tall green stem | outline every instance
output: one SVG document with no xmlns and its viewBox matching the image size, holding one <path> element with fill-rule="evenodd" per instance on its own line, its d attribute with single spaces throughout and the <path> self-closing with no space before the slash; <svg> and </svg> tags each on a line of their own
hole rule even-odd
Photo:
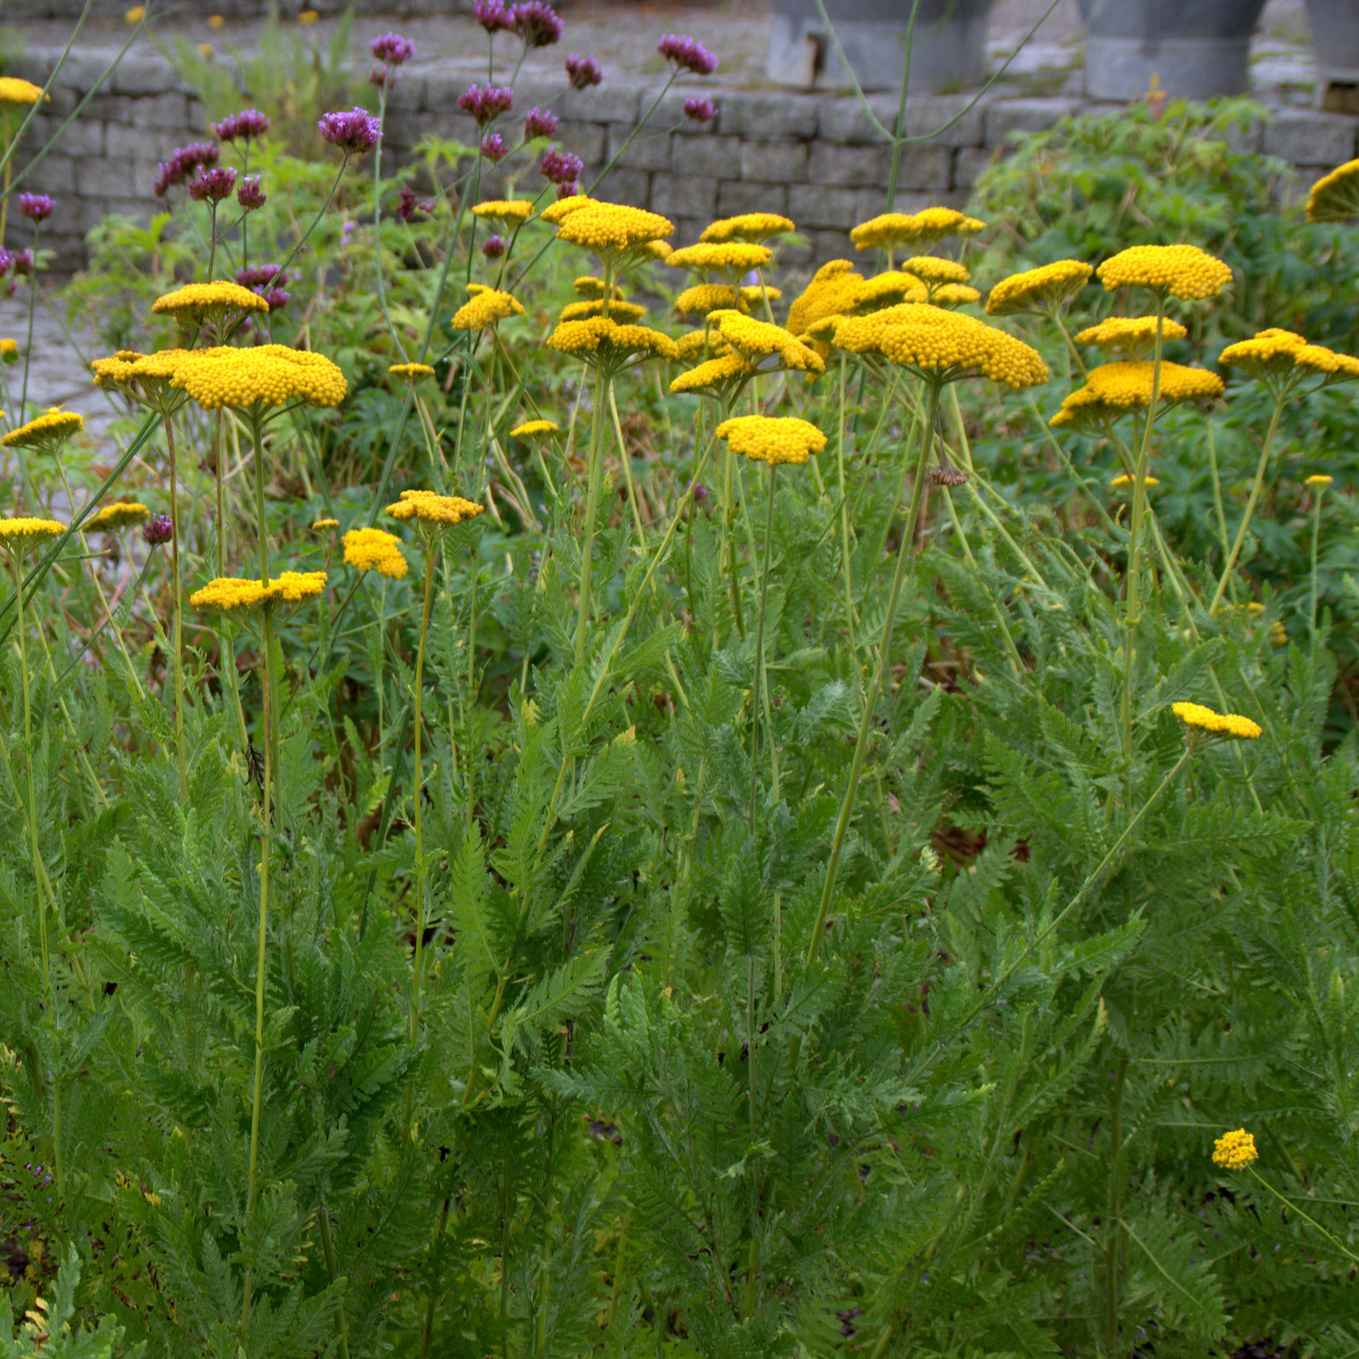
<svg viewBox="0 0 1359 1359">
<path fill-rule="evenodd" d="M 907 562 L 912 558 L 923 496 L 923 489 L 939 405 L 940 383 L 929 382 L 925 416 L 907 517 L 897 555 L 873 680 L 865 697 L 848 781 L 838 814 L 817 915 L 805 953 L 808 966 L 814 961 L 825 926 L 834 892 L 843 847 L 865 761 L 874 711 L 881 693 L 889 664 L 895 617 Z"/>
<path fill-rule="evenodd" d="M 586 635 L 591 609 L 591 591 L 594 542 L 603 475 L 603 446 L 609 394 L 609 373 L 601 364 L 596 370 L 588 475 L 587 495 L 579 588 L 579 609 L 574 645 L 574 662 L 579 666 L 584 656 Z"/>
<path fill-rule="evenodd" d="M 174 710 L 177 761 L 181 796 L 187 796 L 187 761 L 184 722 L 184 684 L 182 618 L 182 591 L 179 547 L 180 533 L 177 492 L 177 457 L 172 416 L 166 411 L 163 421 L 168 448 L 171 532 L 173 631 L 172 644 L 173 656 Z"/>
<path fill-rule="evenodd" d="M 1319 536 L 1322 500 L 1325 492 L 1325 485 L 1317 485 L 1313 505 L 1310 551 L 1309 631 L 1309 645 L 1314 651 L 1316 636 L 1319 586 L 1318 575 Z"/>
<path fill-rule="evenodd" d="M 767 741 L 773 768 L 773 785 L 777 796 L 777 758 L 772 719 L 772 710 L 768 699 L 764 649 L 768 591 L 774 531 L 775 479 L 777 465 L 771 462 L 767 490 L 768 503 L 761 585 L 757 621 L 752 700 L 751 765 L 751 788 L 749 814 L 751 830 L 755 834 L 758 786 L 757 748 L 758 740 L 758 725 L 762 716 L 765 720 Z"/>
<path fill-rule="evenodd" d="M 839 366 L 838 399 L 839 411 L 837 449 L 837 470 L 840 501 L 840 522 L 842 573 L 845 598 L 847 627 L 852 651 L 857 632 L 857 623 L 853 600 L 852 577 L 853 571 L 850 544 L 849 519 L 845 462 L 847 428 L 846 409 L 848 354 L 842 351 Z"/>
<path fill-rule="evenodd" d="M 431 531 L 425 538 L 425 567 L 420 635 L 418 642 L 413 695 L 414 748 L 413 771 L 415 852 L 416 928 L 409 1014 L 409 1037 L 413 1046 L 418 1037 L 423 958 L 423 942 L 426 920 L 426 875 L 423 834 L 422 793 L 422 718 L 423 676 L 431 609 L 438 540 Z"/>
<path fill-rule="evenodd" d="M 1284 391 L 1279 391 L 1276 395 L 1273 411 L 1262 444 L 1246 507 L 1208 610 L 1210 615 L 1214 613 L 1221 603 L 1227 589 L 1254 513 L 1261 496 L 1273 443 L 1280 422 L 1285 396 Z"/>
<path fill-rule="evenodd" d="M 1110 1148 L 1108 1166 L 1106 1233 L 1104 1256 L 1104 1352 L 1108 1359 L 1116 1359 L 1119 1353 L 1119 1320 L 1123 1250 L 1122 1233 L 1122 1144 L 1123 1140 L 1122 1099 L 1128 1064 L 1127 1054 L 1121 1054 L 1110 1098 Z"/>
</svg>

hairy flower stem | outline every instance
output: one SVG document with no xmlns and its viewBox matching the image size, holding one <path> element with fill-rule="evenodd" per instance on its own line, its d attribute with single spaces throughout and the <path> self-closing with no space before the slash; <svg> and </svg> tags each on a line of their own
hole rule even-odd
<svg viewBox="0 0 1359 1359">
<path fill-rule="evenodd" d="M 1234 538 L 1219 580 L 1208 609 L 1210 615 L 1216 612 L 1224 597 L 1244 543 L 1245 537 L 1262 493 L 1274 441 L 1280 421 L 1285 399 L 1285 391 L 1276 392 L 1273 410 L 1262 444 L 1246 507 Z"/>
<path fill-rule="evenodd" d="M 1359 1265 L 1359 1256 L 1344 1245 L 1344 1243 L 1291 1200 L 1272 1185 L 1251 1166 L 1246 1166 L 1247 1171 L 1253 1178 L 1285 1207 L 1313 1228 L 1336 1250 L 1353 1264 Z"/>
<path fill-rule="evenodd" d="M 166 412 L 163 419 L 168 451 L 170 503 L 173 628 L 172 642 L 176 752 L 181 796 L 187 796 L 187 761 L 184 722 L 184 686 L 181 571 L 179 550 L 180 528 L 177 493 L 177 456 L 172 417 Z"/>
<path fill-rule="evenodd" d="M 825 927 L 835 887 L 843 846 L 865 762 L 875 707 L 881 694 L 889 664 L 895 617 L 907 563 L 912 557 L 923 497 L 923 490 L 939 405 L 940 383 L 929 382 L 924 423 L 912 484 L 909 506 L 895 565 L 873 679 L 866 694 L 848 781 L 838 814 L 817 915 L 808 943 L 805 960 L 809 966 L 814 961 Z"/>
<path fill-rule="evenodd" d="M 1309 646 L 1314 656 L 1315 653 L 1318 601 L 1318 556 L 1321 508 L 1325 490 L 1325 485 L 1318 485 L 1316 489 L 1313 506 L 1310 552 L 1309 627 Z"/>
<path fill-rule="evenodd" d="M 29 291 L 23 371 L 19 409 L 19 422 L 27 419 L 27 395 L 29 384 L 37 290 L 38 286 L 37 258 L 40 232 L 39 226 L 35 222 L 33 236 L 33 259 L 29 275 Z M 21 465 L 25 466 L 25 489 L 31 499 L 26 466 L 26 460 L 21 460 Z"/>
<path fill-rule="evenodd" d="M 771 763 L 772 788 L 776 799 L 778 795 L 778 774 L 777 753 L 765 665 L 765 632 L 774 522 L 776 464 L 770 463 L 767 491 L 768 504 L 759 606 L 757 616 L 751 714 L 752 718 L 750 759 L 751 767 L 751 788 L 749 808 L 749 818 L 752 835 L 756 835 L 756 811 L 758 796 L 758 725 L 763 714 Z"/>
<path fill-rule="evenodd" d="M 850 534 L 845 465 L 847 428 L 846 411 L 848 354 L 842 351 L 839 365 L 838 404 L 837 472 L 840 503 L 840 526 L 842 569 L 848 635 L 852 642 L 857 635 L 857 622 L 853 599 L 852 577 L 853 571 L 850 543 Z"/>
<path fill-rule="evenodd" d="M 592 418 L 586 503 L 579 588 L 579 608 L 574 645 L 574 663 L 579 666 L 584 657 L 586 636 L 591 608 L 591 592 L 594 543 L 603 475 L 603 445 L 609 395 L 609 374 L 601 364 L 596 373 Z M 607 285 L 611 286 L 611 275 Z"/>
<path fill-rule="evenodd" d="M 413 774 L 415 854 L 414 873 L 416 897 L 416 925 L 409 1011 L 409 1038 L 413 1047 L 418 1038 L 423 959 L 423 942 L 426 920 L 426 868 L 424 852 L 422 803 L 422 745 L 423 676 L 432 603 L 435 569 L 438 558 L 438 539 L 434 533 L 425 533 L 425 568 L 422 599 L 421 627 L 418 642 L 413 693 Z M 408 1134 L 412 1110 L 407 1099 L 406 1124 Z"/>
</svg>

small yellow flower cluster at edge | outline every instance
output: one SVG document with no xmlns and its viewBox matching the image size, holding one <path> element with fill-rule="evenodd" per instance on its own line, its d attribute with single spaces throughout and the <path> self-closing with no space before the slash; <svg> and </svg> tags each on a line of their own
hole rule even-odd
<svg viewBox="0 0 1359 1359">
<path fill-rule="evenodd" d="M 65 526 L 57 521 L 49 519 L 19 516 L 19 517 L 0 518 L 0 540 L 8 543 L 19 544 L 28 539 L 49 536 L 58 536 L 65 531 Z"/>
<path fill-rule="evenodd" d="M 810 454 L 822 452 L 827 442 L 827 436 L 813 424 L 800 418 L 748 415 L 730 418 L 719 424 L 714 431 L 715 436 L 726 441 L 731 451 L 751 459 L 772 464 L 801 464 L 807 462 Z"/>
<path fill-rule="evenodd" d="M 560 433 L 558 424 L 553 420 L 542 418 L 528 420 L 510 429 L 510 438 L 529 439 L 541 434 Z"/>
<path fill-rule="evenodd" d="M 281 603 L 295 603 L 317 597 L 323 592 L 327 578 L 325 571 L 298 572 L 289 570 L 267 580 L 227 577 L 214 578 L 190 596 L 190 603 L 193 608 L 226 611 L 255 609 Z"/>
<path fill-rule="evenodd" d="M 408 574 L 408 563 L 401 549 L 401 541 L 396 535 L 381 529 L 365 527 L 347 531 L 342 540 L 345 563 L 360 570 L 375 570 L 391 579 L 402 579 Z"/>
<path fill-rule="evenodd" d="M 1245 1169 L 1259 1158 L 1254 1136 L 1242 1127 L 1224 1134 L 1215 1140 L 1212 1158 L 1214 1164 L 1232 1171 Z"/>
<path fill-rule="evenodd" d="M 386 513 L 401 521 L 414 520 L 437 527 L 453 526 L 480 515 L 485 507 L 457 496 L 448 496 L 423 489 L 402 491 L 399 500 L 386 507 Z"/>
<path fill-rule="evenodd" d="M 196 317 L 215 311 L 235 309 L 246 311 L 269 312 L 269 304 L 263 296 L 232 281 L 217 280 L 212 282 L 187 284 L 158 297 L 152 305 L 153 313 L 178 315 L 185 314 Z"/>
<path fill-rule="evenodd" d="M 83 526 L 86 531 L 111 531 L 124 527 L 143 522 L 150 516 L 150 510 L 145 504 L 133 501 L 116 501 L 102 508 Z"/>
<path fill-rule="evenodd" d="M 1251 740 L 1258 739 L 1262 732 L 1260 725 L 1248 718 L 1238 714 L 1220 714 L 1205 705 L 1184 701 L 1171 704 L 1172 713 L 1188 727 L 1209 732 L 1216 735 L 1224 735 Z"/>
<path fill-rule="evenodd" d="M 8 432 L 0 441 L 4 446 L 39 449 L 61 442 L 83 428 L 84 420 L 80 413 L 64 411 L 54 407 L 44 413 Z"/>
<path fill-rule="evenodd" d="M 1205 299 L 1216 295 L 1232 281 L 1230 266 L 1196 246 L 1185 244 L 1168 245 L 1141 245 L 1130 247 L 1112 256 L 1098 267 L 1096 274 L 1107 290 L 1112 291 L 1122 287 L 1141 286 L 1186 300 Z"/>
</svg>

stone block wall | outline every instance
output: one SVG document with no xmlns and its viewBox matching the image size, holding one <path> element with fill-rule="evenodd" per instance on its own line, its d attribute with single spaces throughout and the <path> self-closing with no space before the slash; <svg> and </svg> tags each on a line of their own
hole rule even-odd
<svg viewBox="0 0 1359 1359">
<path fill-rule="evenodd" d="M 562 118 L 558 141 L 586 159 L 587 181 L 617 151 L 620 162 L 597 188 L 599 195 L 653 208 L 676 221 L 676 243 L 689 243 L 713 216 L 760 209 L 787 213 L 809 239 L 801 254 L 781 252 L 788 264 L 846 254 L 848 226 L 882 210 L 890 156 L 874 119 L 888 126 L 895 115 L 895 99 L 877 96 L 869 102 L 874 118 L 850 96 L 706 88 L 720 106 L 716 122 L 702 127 L 683 118 L 681 106 L 687 91 L 678 86 L 666 95 L 642 132 L 631 135 L 660 86 L 616 81 L 583 93 L 522 78 L 515 91 L 517 112 L 539 104 Z M 110 210 L 148 218 L 158 205 L 151 193 L 157 160 L 177 145 L 206 135 L 203 108 L 159 57 L 130 54 L 22 186 L 59 197 L 61 209 L 44 230 L 61 270 L 81 265 L 84 233 Z M 967 95 L 913 99 L 907 131 L 939 134 L 905 149 L 896 201 L 902 211 L 936 203 L 961 205 L 984 167 L 1004 150 L 1014 132 L 1040 130 L 1091 105 L 1074 98 L 990 97 L 971 107 Z M 476 128 L 455 106 L 467 75 L 417 63 L 406 70 L 392 93 L 384 145 L 399 161 L 430 131 L 476 144 Z M 1243 147 L 1278 156 L 1298 168 L 1294 194 L 1323 172 L 1359 153 L 1359 117 L 1283 108 Z M 103 60 L 77 53 L 63 67 L 51 101 L 26 144 L 39 147 L 102 74 Z M 44 82 L 57 53 L 32 51 L 14 73 Z M 494 171 L 484 183 L 487 196 L 498 188 Z M 520 167 L 524 188 L 540 182 Z"/>
</svg>

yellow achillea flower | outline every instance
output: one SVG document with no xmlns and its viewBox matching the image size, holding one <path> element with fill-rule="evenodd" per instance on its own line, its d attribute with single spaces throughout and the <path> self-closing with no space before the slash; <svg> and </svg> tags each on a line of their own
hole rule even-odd
<svg viewBox="0 0 1359 1359">
<path fill-rule="evenodd" d="M 578 321 L 562 321 L 546 340 L 548 347 L 577 357 L 588 363 L 599 363 L 610 368 L 617 368 L 634 359 L 640 360 L 648 357 L 677 358 L 675 342 L 662 333 L 645 326 L 618 323 L 607 317 L 600 316 Z"/>
<path fill-rule="evenodd" d="M 1183 299 L 1205 299 L 1216 295 L 1232 281 L 1232 273 L 1227 263 L 1188 243 L 1169 245 L 1140 245 L 1127 248 L 1102 263 L 1095 272 L 1108 292 L 1123 287 L 1140 286 Z"/>
<path fill-rule="evenodd" d="M 853 308 L 857 286 L 865 281 L 850 260 L 834 259 L 821 266 L 791 305 L 787 319 L 787 329 L 798 337 L 808 334 L 815 323 L 831 316 L 844 314 Z"/>
<path fill-rule="evenodd" d="M 0 338 L 0 363 L 12 364 L 18 361 L 19 351 L 17 340 L 10 338 Z"/>
<path fill-rule="evenodd" d="M 1244 1169 L 1259 1159 L 1254 1136 L 1243 1128 L 1227 1132 L 1215 1140 L 1212 1158 L 1214 1164 L 1232 1171 Z"/>
<path fill-rule="evenodd" d="M 146 7 L 143 5 L 136 5 L 131 7 L 126 11 L 124 16 L 125 22 L 129 25 L 136 25 L 142 22 L 146 14 Z"/>
<path fill-rule="evenodd" d="M 915 256 L 902 263 L 902 269 L 929 284 L 966 283 L 970 277 L 970 271 L 963 265 L 955 261 L 935 256 Z"/>
<path fill-rule="evenodd" d="M 697 329 L 685 333 L 676 340 L 676 357 L 683 361 L 688 361 L 704 356 L 713 356 L 730 352 L 730 346 L 717 332 L 706 329 Z"/>
<path fill-rule="evenodd" d="M 526 421 L 510 429 L 510 438 L 529 439 L 541 434 L 554 434 L 560 432 L 559 426 L 554 420 L 539 418 Z"/>
<path fill-rule="evenodd" d="M 418 362 L 403 362 L 389 365 L 388 373 L 392 376 L 409 378 L 413 380 L 417 378 L 434 376 L 435 370 L 431 365 Z"/>
<path fill-rule="evenodd" d="M 913 274 L 897 270 L 882 272 L 858 283 L 852 290 L 847 283 L 842 285 L 844 308 L 857 314 L 863 314 L 904 302 L 925 302 L 928 298 L 928 290 L 924 283 Z M 805 327 L 808 332 L 819 318 L 814 317 Z"/>
<path fill-rule="evenodd" d="M 1252 720 L 1239 714 L 1220 714 L 1207 706 L 1181 700 L 1171 705 L 1172 713 L 1188 727 L 1219 735 L 1226 735 L 1241 739 L 1257 739 L 1262 733 L 1262 728 Z"/>
<path fill-rule="evenodd" d="M 57 446 L 83 428 L 83 418 L 79 413 L 63 411 L 53 406 L 43 414 L 8 432 L 0 441 L 4 446 L 34 449 L 42 449 Z"/>
<path fill-rule="evenodd" d="M 315 24 L 320 18 L 319 12 L 313 9 L 307 9 L 300 12 L 297 17 L 299 25 L 307 26 Z"/>
<path fill-rule="evenodd" d="M 795 225 L 792 220 L 780 214 L 769 212 L 752 212 L 716 220 L 708 225 L 701 233 L 699 239 L 701 243 L 725 243 L 731 241 L 762 242 L 770 237 L 795 231 Z"/>
<path fill-rule="evenodd" d="M 375 570 L 391 579 L 402 579 L 408 574 L 408 563 L 401 550 L 401 541 L 397 536 L 382 529 L 364 527 L 346 532 L 342 540 L 345 563 L 360 570 Z"/>
<path fill-rule="evenodd" d="M 196 46 L 200 56 L 205 60 L 210 60 L 214 55 L 215 50 L 211 43 L 205 41 L 200 43 Z"/>
<path fill-rule="evenodd" d="M 44 97 L 42 88 L 18 77 L 0 76 L 0 105 L 6 104 L 19 106 L 32 105 Z"/>
<path fill-rule="evenodd" d="M 1294 351 L 1294 363 L 1298 367 L 1324 373 L 1332 382 L 1359 377 L 1359 359 L 1317 344 L 1307 344 Z"/>
<path fill-rule="evenodd" d="M 1327 474 L 1314 474 L 1308 476 L 1305 480 L 1304 484 L 1308 486 L 1313 486 L 1321 488 L 1328 487 L 1334 482 L 1334 476 Z"/>
<path fill-rule="evenodd" d="M 1296 354 L 1308 345 L 1305 337 L 1298 333 L 1278 328 L 1268 328 L 1258 332 L 1252 338 L 1231 344 L 1222 350 L 1218 357 L 1219 365 L 1242 368 L 1248 376 L 1264 379 L 1297 376 Z"/>
<path fill-rule="evenodd" d="M 602 298 L 587 299 L 569 304 L 563 308 L 559 316 L 559 320 L 566 321 L 587 319 L 591 317 L 604 315 L 627 321 L 634 321 L 646 314 L 646 308 L 639 304 L 619 299 L 606 299 Z"/>
<path fill-rule="evenodd" d="M 673 247 L 666 241 L 657 239 L 645 243 L 641 248 L 641 252 L 650 256 L 664 263 L 673 252 Z"/>
<path fill-rule="evenodd" d="M 510 226 L 520 225 L 528 220 L 532 212 L 532 202 L 524 199 L 486 200 L 474 205 L 471 210 L 474 216 L 504 223 Z"/>
<path fill-rule="evenodd" d="M 714 273 L 736 275 L 767 266 L 773 259 L 772 251 L 765 245 L 740 241 L 726 243 L 704 242 L 672 250 L 665 261 L 669 266 L 691 270 L 706 274 Z"/>
<path fill-rule="evenodd" d="M 576 278 L 573 282 L 573 288 L 577 295 L 586 299 L 601 299 L 605 296 L 606 285 L 604 280 L 594 275 L 583 275 Z M 612 290 L 613 297 L 621 299 L 624 295 L 623 290 L 615 284 Z"/>
<path fill-rule="evenodd" d="M 721 310 L 711 314 L 710 319 L 716 322 L 723 339 L 761 370 L 774 366 L 818 374 L 825 372 L 825 363 L 819 354 L 783 327 L 752 318 L 734 310 Z M 770 358 L 778 358 L 777 366 L 767 363 Z"/>
<path fill-rule="evenodd" d="M 1156 364 L 1146 361 L 1119 361 L 1094 367 L 1088 374 L 1086 384 L 1068 395 L 1050 422 L 1054 427 L 1075 422 L 1100 421 L 1116 418 L 1136 408 L 1144 408 L 1150 404 Z M 1224 389 L 1222 379 L 1210 371 L 1164 361 L 1160 365 L 1159 402 L 1166 405 L 1181 401 L 1212 400 L 1222 396 Z"/>
<path fill-rule="evenodd" d="M 417 520 L 423 524 L 439 527 L 454 526 L 480 515 L 484 509 L 482 505 L 457 496 L 446 496 L 427 490 L 408 490 L 402 492 L 398 501 L 386 506 L 386 513 L 400 521 Z"/>
<path fill-rule="evenodd" d="M 280 603 L 296 603 L 319 596 L 323 592 L 327 578 L 325 571 L 296 572 L 285 571 L 267 580 L 227 577 L 214 578 L 189 597 L 194 608 L 227 611 L 265 607 Z"/>
<path fill-rule="evenodd" d="M 598 201 L 585 194 L 575 194 L 561 198 L 552 203 L 539 214 L 540 220 L 557 226 L 573 213 L 597 202 Z"/>
<path fill-rule="evenodd" d="M 753 305 L 780 300 L 782 296 L 782 289 L 776 286 L 760 284 L 743 285 L 740 290 L 741 300 L 748 305 Z"/>
<path fill-rule="evenodd" d="M 21 547 L 30 539 L 45 537 L 58 536 L 65 532 L 65 526 L 54 520 L 29 517 L 8 517 L 0 519 L 0 542 L 15 549 Z"/>
<path fill-rule="evenodd" d="M 310 527 L 311 531 L 317 533 L 322 533 L 331 529 L 338 528 L 340 522 L 336 519 L 331 517 L 322 517 L 314 521 Z"/>
<path fill-rule="evenodd" d="M 1132 474 L 1124 473 L 1116 476 L 1108 483 L 1112 489 L 1122 489 L 1135 484 Z M 1143 485 L 1148 488 L 1159 485 L 1159 478 L 1147 474 L 1143 479 Z"/>
<path fill-rule="evenodd" d="M 1306 205 L 1307 221 L 1314 223 L 1343 222 L 1359 217 L 1359 158 L 1338 166 L 1313 184 L 1309 193 Z"/>
<path fill-rule="evenodd" d="M 856 226 L 850 231 L 850 239 L 857 249 L 882 248 L 908 243 L 925 246 L 954 235 L 970 235 L 982 231 L 987 224 L 954 209 L 941 207 L 931 207 L 914 214 L 884 213 Z"/>
<path fill-rule="evenodd" d="M 208 17 L 208 27 L 214 31 L 219 31 L 224 27 L 225 21 L 224 16 L 218 13 L 214 13 Z"/>
<path fill-rule="evenodd" d="M 669 390 L 675 394 L 698 393 L 720 393 L 731 383 L 754 374 L 757 370 L 744 356 L 736 352 L 730 352 L 724 355 L 707 360 L 680 374 L 670 383 Z"/>
<path fill-rule="evenodd" d="M 568 243 L 582 246 L 606 255 L 623 254 L 673 234 L 674 226 L 670 220 L 656 213 L 622 204 L 594 201 L 570 212 L 558 228 L 558 238 Z"/>
<path fill-rule="evenodd" d="M 1092 266 L 1075 259 L 1063 259 L 1041 266 L 1013 274 L 1001 280 L 991 289 L 986 302 L 986 312 L 991 315 L 1003 315 L 1042 310 L 1062 305 L 1071 300 L 1085 285 L 1094 272 Z"/>
<path fill-rule="evenodd" d="M 149 507 L 139 502 L 130 502 L 116 501 L 102 508 L 83 526 L 86 532 L 101 531 L 111 531 L 145 521 L 150 515 Z"/>
<path fill-rule="evenodd" d="M 187 284 L 157 298 L 152 307 L 153 313 L 170 314 L 189 320 L 196 320 L 231 310 L 269 312 L 269 305 L 265 298 L 252 290 L 230 281 L 219 280 L 211 282 Z"/>
<path fill-rule="evenodd" d="M 681 316 L 698 315 L 705 316 L 716 310 L 738 308 L 742 301 L 740 290 L 736 287 L 728 284 L 704 283 L 685 288 L 675 299 L 675 309 Z"/>
<path fill-rule="evenodd" d="M 1154 354 L 1157 324 L 1157 317 L 1153 316 L 1111 317 L 1097 324 L 1083 329 L 1076 334 L 1075 339 L 1078 343 L 1093 345 L 1128 358 L 1150 357 Z M 1164 316 L 1161 323 L 1163 341 L 1185 339 L 1188 333 L 1183 324 Z"/>
<path fill-rule="evenodd" d="M 271 343 L 249 348 L 216 347 L 188 352 L 176 360 L 170 385 L 183 391 L 204 409 L 276 407 L 295 400 L 318 406 L 337 406 L 348 392 L 348 383 L 338 366 L 321 354 Z"/>
<path fill-rule="evenodd" d="M 804 464 L 810 455 L 822 451 L 827 444 L 827 436 L 814 425 L 800 418 L 748 415 L 728 419 L 719 424 L 714 431 L 715 436 L 726 441 L 731 451 L 751 459 L 772 464 Z"/>
<path fill-rule="evenodd" d="M 451 324 L 455 330 L 484 330 L 511 316 L 525 314 L 525 310 L 521 303 L 508 292 L 479 285 L 469 285 L 468 290 L 473 296 L 454 313 Z"/>
<path fill-rule="evenodd" d="M 928 293 L 928 300 L 937 306 L 948 307 L 973 304 L 981 299 L 981 292 L 969 284 L 945 283 L 933 287 Z"/>
</svg>

